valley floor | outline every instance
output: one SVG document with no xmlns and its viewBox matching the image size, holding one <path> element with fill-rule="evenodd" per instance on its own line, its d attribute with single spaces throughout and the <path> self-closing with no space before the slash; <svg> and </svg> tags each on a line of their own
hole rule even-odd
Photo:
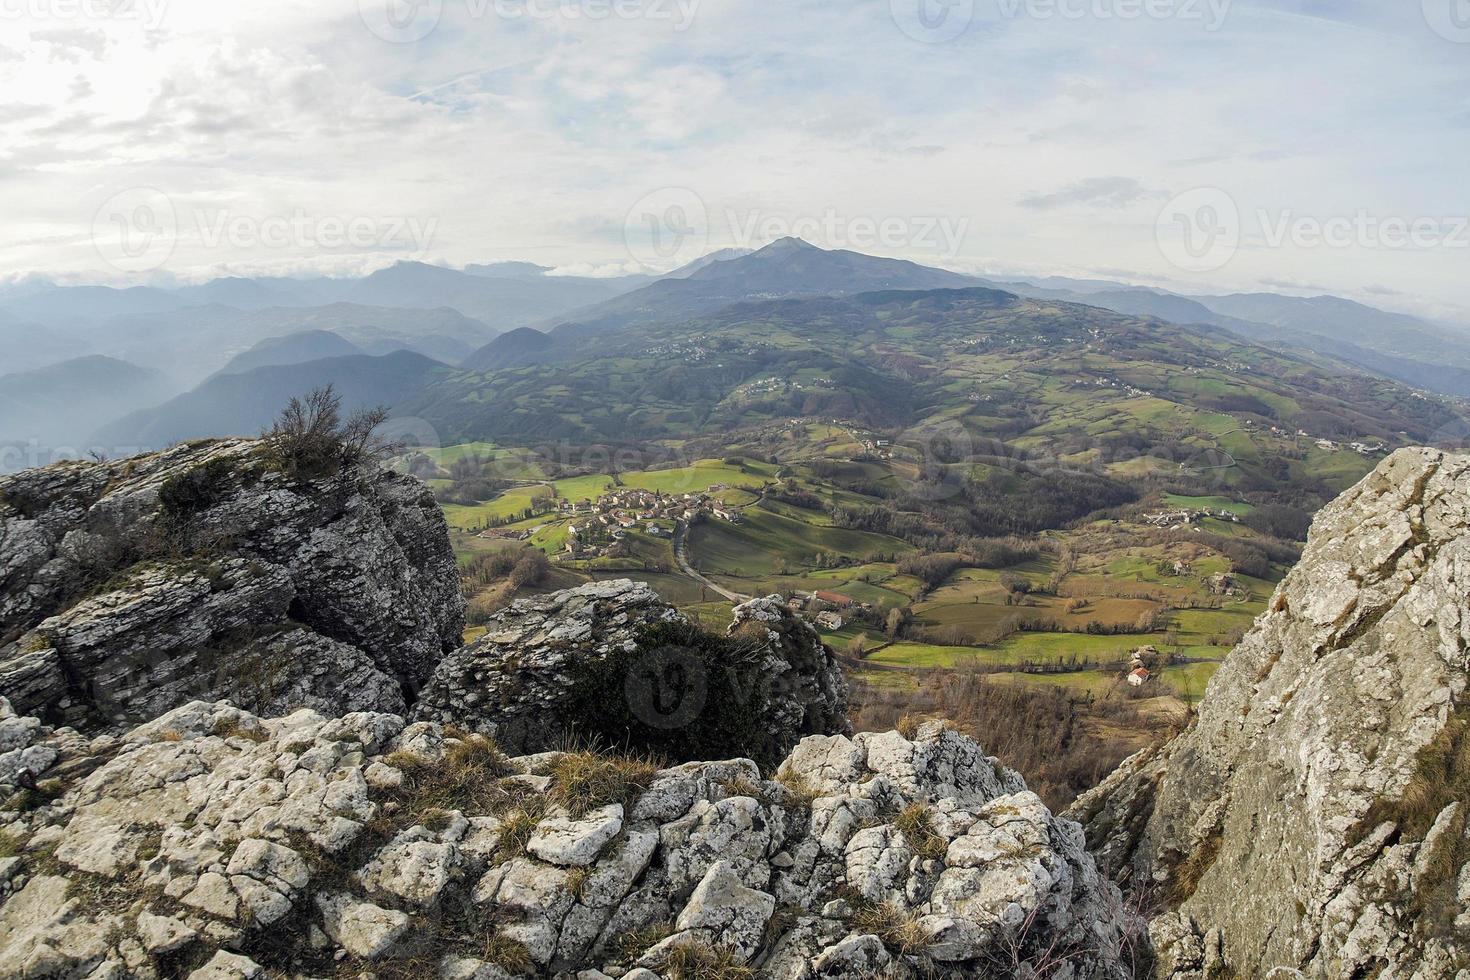
<svg viewBox="0 0 1470 980">
<path fill-rule="evenodd" d="M 897 537 L 835 526 L 834 509 L 860 496 L 843 483 L 902 479 L 898 465 L 845 460 L 833 464 L 773 463 L 745 457 L 702 460 L 678 467 L 540 480 L 534 461 L 516 452 L 475 445 L 440 451 L 449 462 L 477 452 L 524 482 L 480 504 L 445 506 L 457 552 L 466 570 L 493 568 L 469 584 L 472 625 L 519 594 L 552 591 L 596 579 L 629 578 L 645 581 L 690 617 L 721 629 L 744 597 L 782 593 L 802 608 L 845 662 L 855 693 L 854 721 L 860 728 L 887 730 L 907 718 L 942 713 L 962 723 L 1029 776 L 1054 806 L 1063 804 L 1124 755 L 1167 737 L 1184 725 L 1226 652 L 1259 614 L 1286 567 L 1273 564 L 1263 576 L 1246 575 L 1209 542 L 1252 536 L 1239 519 L 1253 509 L 1239 498 L 1166 495 L 1118 516 L 1027 537 L 1021 559 L 997 568 L 971 567 L 957 556 L 934 556 Z M 510 558 L 532 550 L 548 557 L 534 578 L 509 573 Z M 1194 514 L 1185 528 L 1161 529 L 1144 519 L 1162 509 Z M 616 506 L 639 490 L 678 502 L 642 511 Z M 956 558 L 937 578 L 924 559 Z"/>
</svg>

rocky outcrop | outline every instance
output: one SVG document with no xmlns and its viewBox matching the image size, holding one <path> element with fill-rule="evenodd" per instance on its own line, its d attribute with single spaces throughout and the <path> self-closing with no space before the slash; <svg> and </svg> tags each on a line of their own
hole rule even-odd
<svg viewBox="0 0 1470 980">
<path fill-rule="evenodd" d="M 788 611 L 777 597 L 753 600 L 737 607 L 725 638 L 697 629 L 645 584 L 617 579 L 518 601 L 491 619 L 485 635 L 442 660 L 413 709 L 415 718 L 449 723 L 493 736 L 508 752 L 529 753 L 563 745 L 576 738 L 652 751 L 665 758 L 692 759 L 743 755 L 773 765 L 804 735 L 845 731 L 846 686 L 835 658 L 810 625 Z"/>
<path fill-rule="evenodd" d="M 50 771 L 36 774 L 48 791 L 0 818 L 0 977 L 117 978 L 371 975 L 492 980 L 523 976 L 652 980 L 694 977 L 829 978 L 1018 975 L 1118 978 L 1131 975 L 1138 924 L 1087 855 L 1079 826 L 1052 816 L 1022 782 L 968 739 L 933 723 L 907 738 L 897 733 L 807 737 L 768 780 L 750 760 L 690 763 L 662 770 L 628 758 L 556 752 L 506 759 L 483 737 L 387 714 L 355 713 L 333 720 L 305 710 L 267 721 L 222 703 L 184 705 L 118 739 L 108 735 L 70 749 L 93 762 L 55 787 Z"/>
<path fill-rule="evenodd" d="M 0 689 L 23 713 L 94 730 L 124 726 L 156 716 L 193 698 L 222 698 L 272 713 L 306 705 L 332 714 L 366 709 L 400 711 L 443 654 L 460 643 L 464 609 L 445 522 L 427 487 L 415 479 L 365 466 L 306 483 L 290 480 L 267 466 L 257 442 L 238 440 L 185 444 L 163 452 L 115 462 L 71 462 L 0 477 Z"/>
<path fill-rule="evenodd" d="M 1281 966 L 1315 977 L 1453 977 L 1470 970 L 1470 808 L 1470 716 L 1464 706 L 1470 642 L 1470 457 L 1420 449 L 1397 452 L 1361 483 L 1319 513 L 1301 562 L 1279 586 L 1266 612 L 1213 678 L 1194 725 L 1164 749 L 1135 756 L 1069 811 L 1087 825 L 1089 842 L 1105 868 L 1139 889 L 1156 888 L 1173 911 L 1153 923 L 1154 941 L 1165 976 L 1206 977 L 1227 969 L 1237 976 L 1264 976 Z"/>
</svg>

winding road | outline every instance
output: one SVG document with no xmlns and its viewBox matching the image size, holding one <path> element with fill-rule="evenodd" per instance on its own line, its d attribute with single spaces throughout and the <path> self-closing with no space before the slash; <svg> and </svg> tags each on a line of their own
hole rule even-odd
<svg viewBox="0 0 1470 980">
<path fill-rule="evenodd" d="M 686 556 L 687 524 L 684 520 L 677 520 L 675 528 L 673 542 L 673 554 L 678 565 L 684 574 L 725 598 L 738 604 L 748 601 L 752 597 L 731 591 L 717 584 L 696 570 L 688 561 Z"/>
</svg>

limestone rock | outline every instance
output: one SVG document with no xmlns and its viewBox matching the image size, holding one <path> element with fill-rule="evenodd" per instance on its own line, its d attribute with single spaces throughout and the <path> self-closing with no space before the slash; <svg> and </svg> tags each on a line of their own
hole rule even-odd
<svg viewBox="0 0 1470 980">
<path fill-rule="evenodd" d="M 423 683 L 444 652 L 459 645 L 464 610 L 445 522 L 427 486 L 412 478 L 366 466 L 307 483 L 296 483 L 266 468 L 258 442 L 226 440 L 184 444 L 156 454 L 109 462 L 68 462 L 0 477 L 0 689 L 23 715 L 88 729 L 120 728 L 152 718 L 194 698 L 225 699 L 277 715 L 301 706 L 338 714 L 360 709 L 404 711 L 404 690 Z M 9 732 L 0 732 L 0 761 L 8 751 Z"/>
<path fill-rule="evenodd" d="M 409 928 L 410 918 L 403 912 L 383 909 L 366 901 L 355 901 L 345 896 L 327 896 L 317 901 L 323 916 L 323 931 L 352 955 L 367 960 L 374 960 L 385 954 Z"/>
<path fill-rule="evenodd" d="M 0 816 L 23 887 L 0 898 L 0 976 L 177 977 L 182 957 L 201 979 L 420 973 L 469 980 L 503 980 L 511 976 L 659 977 L 672 962 L 748 964 L 761 978 L 888 976 L 917 979 L 935 962 L 966 976 L 1064 954 L 1078 980 L 1125 978 L 1124 949 L 1143 929 L 1083 849 L 1080 827 L 1050 815 L 1021 782 L 967 739 L 937 724 L 923 725 L 912 741 L 896 734 L 814 737 L 796 748 L 771 781 L 749 760 L 685 763 L 616 787 L 570 811 L 559 754 L 512 758 L 471 785 L 435 781 L 433 761 L 411 781 L 370 780 L 366 773 L 408 764 L 403 754 L 441 761 L 463 734 L 391 714 L 357 713 L 331 720 L 308 710 L 264 720 L 226 704 L 193 701 L 114 740 L 90 743 L 101 755 L 44 808 Z M 894 821 L 914 804 L 927 809 L 943 849 L 908 841 Z M 539 793 L 517 777 L 545 773 Z"/>
<path fill-rule="evenodd" d="M 1181 977 L 1207 974 L 1213 956 L 1237 976 L 1259 976 L 1279 967 L 1313 976 L 1449 977 L 1470 961 L 1470 933 L 1454 922 L 1464 904 L 1455 890 L 1470 857 L 1463 790 L 1419 771 L 1422 761 L 1465 734 L 1467 673 L 1470 669 L 1470 457 L 1414 448 L 1397 452 L 1316 517 L 1303 558 L 1276 590 L 1269 607 L 1212 680 L 1194 725 L 1162 750 L 1136 756 L 1072 807 L 1103 867 L 1127 882 L 1161 888 L 1177 915 L 1155 925 L 1155 943 Z M 1416 796 L 1418 813 L 1398 805 L 1407 792 Z"/>
<path fill-rule="evenodd" d="M 594 862 L 602 848 L 616 837 L 623 827 L 623 807 L 617 803 L 591 811 L 579 819 L 557 813 L 542 820 L 527 845 L 527 851 L 533 856 L 554 864 L 565 866 L 584 866 Z"/>
<path fill-rule="evenodd" d="M 450 723 L 492 735 L 510 753 L 534 753 L 556 746 L 581 733 L 579 700 L 620 699 L 629 726 L 663 734 L 695 731 L 726 696 L 753 699 L 760 723 L 743 737 L 742 751 L 769 764 L 780 760 L 804 735 L 846 732 L 846 688 L 836 659 L 811 627 L 785 609 L 776 596 L 738 605 L 730 628 L 741 662 L 707 663 L 697 652 L 675 643 L 644 641 L 651 626 L 685 623 L 684 617 L 645 584 L 613 579 L 518 601 L 492 618 L 485 636 L 449 655 L 439 665 L 414 708 L 415 718 Z M 613 662 L 616 676 L 593 678 L 589 670 Z M 659 749 L 673 751 L 697 740 L 671 739 Z"/>
</svg>

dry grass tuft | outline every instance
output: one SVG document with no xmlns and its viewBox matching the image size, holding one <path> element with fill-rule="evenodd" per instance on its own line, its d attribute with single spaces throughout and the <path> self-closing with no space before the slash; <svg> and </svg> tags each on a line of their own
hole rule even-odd
<svg viewBox="0 0 1470 980">
<path fill-rule="evenodd" d="M 584 897 L 587 883 L 591 876 L 592 868 L 584 866 L 580 866 L 569 869 L 566 880 L 566 888 L 576 901 L 581 902 Z"/>
<path fill-rule="evenodd" d="M 927 806 L 919 802 L 915 802 L 904 809 L 894 821 L 894 826 L 900 831 L 911 848 L 922 858 L 929 860 L 943 860 L 948 849 L 948 841 L 935 829 L 932 814 Z"/>
<path fill-rule="evenodd" d="M 430 762 L 409 753 L 395 752 L 384 759 L 385 763 L 403 772 L 406 782 L 395 794 L 419 822 L 436 811 L 458 810 L 479 813 L 491 811 L 506 795 L 498 785 L 499 779 L 513 772 L 513 768 L 494 741 L 488 737 L 472 735 L 449 746 L 443 759 L 437 762 Z"/>
<path fill-rule="evenodd" d="M 528 844 L 544 813 L 545 802 L 539 798 L 532 798 L 522 802 L 521 806 L 504 816 L 499 830 L 499 842 L 495 857 L 497 865 L 524 855 Z"/>
<path fill-rule="evenodd" d="M 670 980 L 752 980 L 756 975 L 754 970 L 743 964 L 732 950 L 692 943 L 678 945 L 672 949 L 663 969 L 664 975 Z"/>
<path fill-rule="evenodd" d="M 919 917 L 914 913 L 906 911 L 892 901 L 874 903 L 862 900 L 853 916 L 853 926 L 862 932 L 876 935 L 891 952 L 904 956 L 922 956 L 928 947 L 928 938 L 919 923 Z"/>
<path fill-rule="evenodd" d="M 514 975 L 530 974 L 535 972 L 535 963 L 526 947 L 521 943 L 497 932 L 486 937 L 479 958 Z"/>
<path fill-rule="evenodd" d="M 728 797 L 749 797 L 757 799 L 764 799 L 764 792 L 761 786 L 743 777 L 737 778 L 725 781 L 721 787 Z"/>
<path fill-rule="evenodd" d="M 239 738 L 259 744 L 269 740 L 269 733 L 262 727 L 245 727 L 238 721 L 229 721 L 222 719 L 212 729 L 212 735 L 225 739 Z"/>
<path fill-rule="evenodd" d="M 613 939 L 613 952 L 621 962 L 630 962 L 641 956 L 645 951 L 674 934 L 675 928 L 671 922 L 657 922 L 638 929 L 631 930 Z"/>
<path fill-rule="evenodd" d="M 659 767 L 650 760 L 628 757 L 608 756 L 590 752 L 564 754 L 552 766 L 553 787 L 549 795 L 552 802 L 564 808 L 574 817 L 579 817 L 596 808 L 620 802 L 625 808 L 631 806 L 652 781 Z"/>
<path fill-rule="evenodd" d="M 809 809 L 811 805 L 821 794 L 799 775 L 788 771 L 782 771 L 775 775 L 774 780 L 786 789 L 792 798 L 791 803 L 798 807 Z"/>
<path fill-rule="evenodd" d="M 1217 826 L 1200 844 L 1197 848 L 1172 870 L 1169 886 L 1169 898 L 1171 907 L 1176 907 L 1194 895 L 1203 876 L 1213 865 L 1217 859 L 1223 844 L 1223 830 Z"/>
<path fill-rule="evenodd" d="M 895 729 L 906 739 L 913 741 L 918 735 L 919 729 L 925 719 L 916 715 L 906 714 L 899 719 Z"/>
</svg>

